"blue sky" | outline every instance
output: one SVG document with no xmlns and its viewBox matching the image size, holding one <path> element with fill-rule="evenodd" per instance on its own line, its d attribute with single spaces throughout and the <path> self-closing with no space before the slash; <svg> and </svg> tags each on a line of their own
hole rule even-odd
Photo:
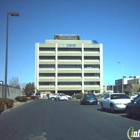
<svg viewBox="0 0 140 140">
<path fill-rule="evenodd" d="M 0 0 L 0 67 L 0 80 L 4 81 L 5 67 L 5 57 L 6 35 L 6 16 L 7 12 L 19 12 L 20 16 L 18 17 L 13 17 L 9 16 L 9 44 L 8 46 L 9 50 L 8 65 L 8 81 L 13 77 L 19 77 L 19 82 L 22 83 L 34 82 L 35 78 L 35 43 L 37 42 L 44 43 L 46 39 L 53 39 L 54 34 L 79 34 L 82 40 L 96 40 L 104 45 L 104 67 L 103 71 L 104 77 L 104 85 L 114 84 L 115 80 L 122 77 L 122 72 L 121 65 L 117 63 L 120 61 L 123 63 L 123 75 L 128 77 L 133 76 L 140 75 L 139 54 L 140 56 L 140 0 Z"/>
</svg>

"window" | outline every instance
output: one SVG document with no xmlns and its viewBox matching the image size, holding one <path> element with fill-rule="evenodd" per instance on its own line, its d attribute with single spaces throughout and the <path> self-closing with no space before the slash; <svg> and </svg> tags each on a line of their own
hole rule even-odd
<svg viewBox="0 0 140 140">
<path fill-rule="evenodd" d="M 39 73 L 39 77 L 54 77 L 55 75 L 55 73 Z"/>
<path fill-rule="evenodd" d="M 55 60 L 55 56 L 39 56 L 40 61 L 41 59 L 45 59 L 50 60 L 52 59 Z"/>
<path fill-rule="evenodd" d="M 99 52 L 99 48 L 84 48 L 84 51 L 97 52 Z"/>
<path fill-rule="evenodd" d="M 82 77 L 82 74 L 80 73 L 58 73 L 58 76 L 61 77 Z"/>
<path fill-rule="evenodd" d="M 109 94 L 106 94 L 104 98 L 105 99 L 109 98 Z"/>
<path fill-rule="evenodd" d="M 130 99 L 130 97 L 128 95 L 124 94 L 112 94 L 111 97 L 111 99 Z"/>
<path fill-rule="evenodd" d="M 48 65 L 42 64 L 41 65 L 40 63 L 39 68 L 55 68 L 55 65 L 53 64 Z"/>
<path fill-rule="evenodd" d="M 84 82 L 84 85 L 99 85 L 101 83 L 99 82 Z"/>
<path fill-rule="evenodd" d="M 76 51 L 81 52 L 81 48 L 58 48 L 58 51 Z"/>
<path fill-rule="evenodd" d="M 54 87 L 55 83 L 56 82 L 39 82 L 39 85 L 51 85 L 49 86 L 53 85 Z"/>
<path fill-rule="evenodd" d="M 55 51 L 55 48 L 44 47 L 40 47 L 39 50 L 40 51 Z"/>
<path fill-rule="evenodd" d="M 82 65 L 58 65 L 58 68 L 82 68 Z"/>
<path fill-rule="evenodd" d="M 91 77 L 89 76 L 96 77 L 100 77 L 100 73 L 84 73 L 85 78 L 86 77 Z"/>
<path fill-rule="evenodd" d="M 81 60 L 82 59 L 81 56 L 58 56 L 58 60 Z"/>
<path fill-rule="evenodd" d="M 84 59 L 87 60 L 100 60 L 99 57 L 100 56 L 84 56 Z"/>
<path fill-rule="evenodd" d="M 100 65 L 84 65 L 84 68 L 100 68 Z"/>
<path fill-rule="evenodd" d="M 82 82 L 58 82 L 58 85 L 82 85 Z"/>
</svg>

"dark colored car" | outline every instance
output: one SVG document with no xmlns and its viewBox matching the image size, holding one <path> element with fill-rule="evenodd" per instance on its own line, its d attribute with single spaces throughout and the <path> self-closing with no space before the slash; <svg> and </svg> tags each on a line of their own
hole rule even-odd
<svg viewBox="0 0 140 140">
<path fill-rule="evenodd" d="M 80 104 L 93 104 L 97 105 L 98 103 L 98 102 L 97 98 L 95 94 L 84 94 L 81 99 L 80 102 Z"/>
<path fill-rule="evenodd" d="M 140 95 L 139 95 L 133 100 L 130 101 L 132 102 L 127 104 L 125 109 L 126 115 L 127 117 L 131 118 L 133 114 L 134 115 L 140 115 Z"/>
<path fill-rule="evenodd" d="M 35 95 L 31 95 L 31 99 L 34 100 L 38 100 L 39 98 L 39 97 Z"/>
</svg>

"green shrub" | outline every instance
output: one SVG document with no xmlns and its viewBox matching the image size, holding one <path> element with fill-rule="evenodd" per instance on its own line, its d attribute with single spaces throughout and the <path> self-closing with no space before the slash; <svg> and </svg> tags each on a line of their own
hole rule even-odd
<svg viewBox="0 0 140 140">
<path fill-rule="evenodd" d="M 29 97 L 23 97 L 25 96 L 21 97 L 23 96 L 18 96 L 14 98 L 16 99 L 14 100 L 21 102 L 26 102 L 28 98 Z"/>
<path fill-rule="evenodd" d="M 14 100 L 12 99 L 5 99 L 5 104 L 8 109 L 13 107 L 14 103 Z"/>
<path fill-rule="evenodd" d="M 4 111 L 4 104 L 0 103 L 0 113 Z"/>
<path fill-rule="evenodd" d="M 22 97 L 22 102 L 27 102 L 27 97 Z"/>
<path fill-rule="evenodd" d="M 6 109 L 12 108 L 14 103 L 14 100 L 12 99 L 0 98 L 0 107 L 1 105 L 0 110 L 2 111 Z"/>
<path fill-rule="evenodd" d="M 74 96 L 76 96 L 76 99 L 81 99 L 81 98 L 83 95 L 83 93 L 78 93 Z"/>
<path fill-rule="evenodd" d="M 26 97 L 28 102 L 30 99 L 31 101 L 31 97 Z"/>
</svg>

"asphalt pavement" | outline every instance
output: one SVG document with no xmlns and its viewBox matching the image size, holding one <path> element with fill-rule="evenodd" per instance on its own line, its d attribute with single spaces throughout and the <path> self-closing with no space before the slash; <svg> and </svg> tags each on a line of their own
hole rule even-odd
<svg viewBox="0 0 140 140">
<path fill-rule="evenodd" d="M 127 136 L 127 132 L 130 127 L 132 127 L 136 130 L 140 130 L 140 118 L 137 116 L 135 116 L 131 119 L 126 118 L 125 112 L 118 112 L 113 114 L 108 111 L 103 113 L 100 109 L 100 105 L 81 105 L 76 101 L 53 101 L 45 99 L 40 100 L 34 101 L 29 102 L 8 110 L 0 114 L 0 140 L 129 140 Z M 140 139 L 140 138 L 133 138 L 133 140 Z"/>
</svg>

